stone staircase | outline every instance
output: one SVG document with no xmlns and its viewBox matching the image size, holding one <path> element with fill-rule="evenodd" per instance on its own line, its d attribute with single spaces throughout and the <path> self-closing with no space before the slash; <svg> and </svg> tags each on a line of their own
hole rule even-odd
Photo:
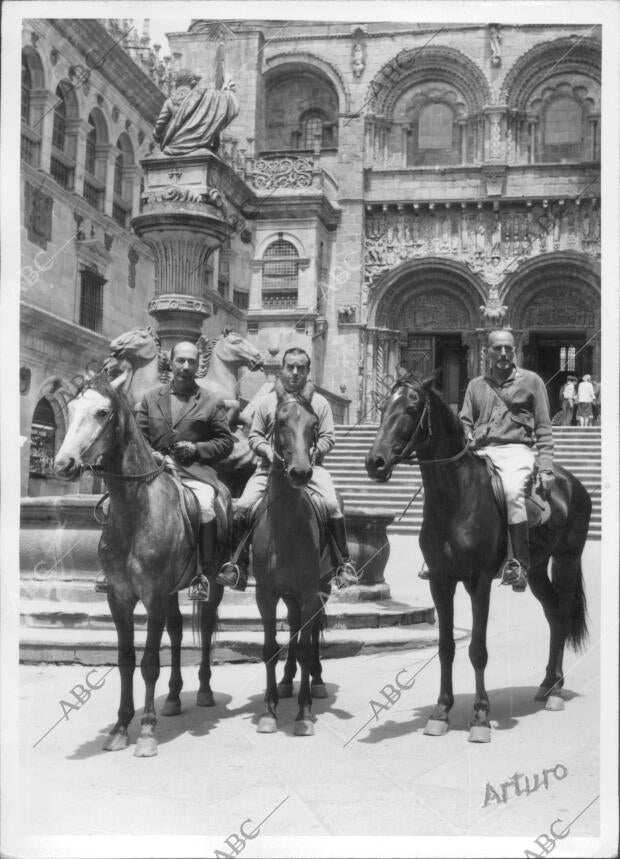
<svg viewBox="0 0 620 859">
<path fill-rule="evenodd" d="M 360 424 L 351 426 L 343 425 L 336 427 L 337 444 L 325 461 L 346 504 L 362 505 L 391 512 L 395 515 L 394 524 L 388 528 L 388 534 L 418 534 L 421 526 L 423 502 L 420 471 L 417 465 L 398 465 L 389 483 L 379 484 L 372 481 L 367 476 L 364 464 L 364 458 L 376 434 L 377 424 Z M 591 494 L 593 505 L 589 534 L 590 539 L 601 540 L 601 438 L 600 427 L 553 427 L 555 454 L 556 461 L 577 476 Z"/>
</svg>

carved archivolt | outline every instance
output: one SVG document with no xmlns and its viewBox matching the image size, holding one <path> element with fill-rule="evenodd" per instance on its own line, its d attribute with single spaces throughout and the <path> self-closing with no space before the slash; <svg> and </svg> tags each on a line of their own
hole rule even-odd
<svg viewBox="0 0 620 859">
<path fill-rule="evenodd" d="M 431 79 L 438 83 L 447 83 L 458 88 L 462 94 L 470 114 L 480 112 L 491 100 L 491 93 L 488 81 L 481 69 L 467 56 L 454 48 L 428 46 L 423 52 L 418 49 L 403 50 L 380 70 L 371 83 L 365 101 L 371 112 L 389 117 L 393 116 L 394 107 L 405 91 L 418 84 Z"/>
<path fill-rule="evenodd" d="M 557 285 L 538 292 L 526 306 L 521 318 L 521 328 L 573 328 L 577 327 L 592 328 L 597 327 L 598 313 L 598 308 L 589 302 L 582 289 Z"/>
<path fill-rule="evenodd" d="M 518 59 L 507 74 L 500 92 L 500 103 L 506 103 L 511 109 L 524 110 L 531 93 L 552 75 L 565 77 L 573 74 L 584 75 L 600 83 L 601 77 L 601 43 L 595 40 L 575 36 L 542 43 L 534 47 Z"/>
</svg>

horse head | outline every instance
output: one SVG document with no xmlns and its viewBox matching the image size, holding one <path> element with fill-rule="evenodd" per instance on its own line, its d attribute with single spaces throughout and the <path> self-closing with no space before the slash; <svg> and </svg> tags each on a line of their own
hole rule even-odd
<svg viewBox="0 0 620 859">
<path fill-rule="evenodd" d="M 380 426 L 375 439 L 365 459 L 366 469 L 370 478 L 378 482 L 387 482 L 397 464 L 410 458 L 417 449 L 428 443 L 430 432 L 430 398 L 435 379 L 434 376 L 422 382 L 412 377 L 402 378 L 394 385 L 382 408 Z"/>
<path fill-rule="evenodd" d="M 263 360 L 259 351 L 247 340 L 238 333 L 234 331 L 226 329 L 223 333 L 215 342 L 213 349 L 213 355 L 223 363 L 230 366 L 236 370 L 241 367 L 248 367 L 252 372 L 261 369 L 263 365 Z"/>
<path fill-rule="evenodd" d="M 150 326 L 145 328 L 136 328 L 120 335 L 110 342 L 110 355 L 118 360 L 123 359 L 129 361 L 133 368 L 152 361 L 159 355 L 160 347 L 152 328 Z"/>
<path fill-rule="evenodd" d="M 128 382 L 129 375 L 127 371 L 110 381 L 104 372 L 86 382 L 78 393 L 68 404 L 69 416 L 67 432 L 54 461 L 54 471 L 59 478 L 67 480 L 75 479 L 79 475 L 82 465 L 93 465 L 99 457 L 105 456 L 124 435 L 123 429 L 129 410 L 127 403 L 120 396 L 120 392 Z"/>
<path fill-rule="evenodd" d="M 311 451 L 316 442 L 318 427 L 318 418 L 311 405 L 311 398 L 314 389 L 312 383 L 307 383 L 301 393 L 291 393 L 286 391 L 280 379 L 275 382 L 277 404 L 274 422 L 273 444 L 276 461 L 281 464 L 291 485 L 296 488 L 302 488 L 307 485 L 312 475 Z"/>
</svg>

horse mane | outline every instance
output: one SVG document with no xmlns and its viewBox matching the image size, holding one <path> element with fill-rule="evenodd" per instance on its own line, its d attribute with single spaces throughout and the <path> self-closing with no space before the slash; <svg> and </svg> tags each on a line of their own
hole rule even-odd
<svg viewBox="0 0 620 859">
<path fill-rule="evenodd" d="M 213 351 L 219 338 L 216 338 L 209 340 L 202 335 L 198 340 L 196 345 L 199 351 L 199 366 L 195 376 L 202 379 L 208 372 Z"/>
<path fill-rule="evenodd" d="M 448 434 L 464 445 L 466 440 L 464 427 L 457 415 L 448 405 L 443 398 L 440 392 L 431 383 L 428 387 L 424 386 L 426 391 L 432 401 L 438 408 L 441 413 L 443 422 L 446 430 Z"/>
</svg>

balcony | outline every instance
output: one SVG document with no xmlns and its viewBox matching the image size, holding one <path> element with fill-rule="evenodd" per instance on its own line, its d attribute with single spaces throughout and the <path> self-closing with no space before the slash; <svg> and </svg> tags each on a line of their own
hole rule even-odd
<svg viewBox="0 0 620 859">
<path fill-rule="evenodd" d="M 127 230 L 130 217 L 130 208 L 127 203 L 114 199 L 112 210 L 112 218 L 123 228 Z"/>
<path fill-rule="evenodd" d="M 103 209 L 104 193 L 104 188 L 103 183 L 101 183 L 93 177 L 84 178 L 83 195 L 84 199 L 94 208 L 100 211 Z"/>
<path fill-rule="evenodd" d="M 22 125 L 21 134 L 21 138 L 20 156 L 23 161 L 31 166 L 35 167 L 39 167 L 40 151 L 40 137 L 27 126 Z"/>
<path fill-rule="evenodd" d="M 275 291 L 263 291 L 262 296 L 262 305 L 263 309 L 272 310 L 287 310 L 296 308 L 298 299 L 297 294 L 297 290 Z"/>
<path fill-rule="evenodd" d="M 67 157 L 55 150 L 51 156 L 50 169 L 50 173 L 53 179 L 62 187 L 67 190 L 73 190 L 74 184 L 74 168 L 73 163 Z"/>
</svg>

